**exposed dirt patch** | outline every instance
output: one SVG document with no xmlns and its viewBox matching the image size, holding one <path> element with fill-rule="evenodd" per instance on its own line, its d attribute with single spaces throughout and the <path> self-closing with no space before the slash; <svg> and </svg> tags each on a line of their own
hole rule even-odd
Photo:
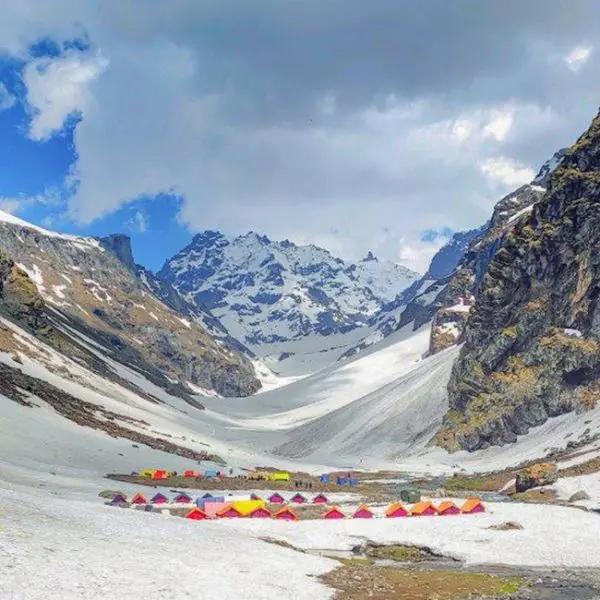
<svg viewBox="0 0 600 600">
<path fill-rule="evenodd" d="M 391 567 L 382 567 L 359 561 L 348 561 L 343 565 L 321 577 L 322 581 L 337 590 L 335 600 L 456 600 L 465 598 L 506 597 L 516 594 L 525 582 L 520 578 L 507 578 L 481 573 L 458 571 L 434 571 L 415 569 L 399 569 Z"/>
</svg>

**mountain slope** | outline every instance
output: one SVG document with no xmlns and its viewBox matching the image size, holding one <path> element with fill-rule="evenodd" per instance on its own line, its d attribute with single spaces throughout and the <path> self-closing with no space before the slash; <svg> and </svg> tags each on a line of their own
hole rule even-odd
<svg viewBox="0 0 600 600">
<path fill-rule="evenodd" d="M 127 249 L 119 242 L 120 251 L 125 252 L 119 259 L 96 239 L 64 235 L 41 229 L 5 213 L 0 213 L 0 248 L 10 257 L 18 257 L 17 272 L 27 274 L 43 302 L 42 314 L 55 323 L 57 329 L 88 336 L 111 349 L 116 359 L 153 372 L 168 383 L 165 377 L 225 395 L 248 395 L 256 391 L 260 386 L 250 362 L 224 343 L 216 340 L 200 324 L 187 319 L 150 293 L 127 262 Z"/>
<path fill-rule="evenodd" d="M 348 265 L 325 250 L 314 246 L 298 246 L 288 241 L 276 242 L 252 232 L 235 238 L 229 238 L 218 232 L 208 231 L 195 236 L 191 244 L 167 262 L 157 277 L 174 286 L 185 300 L 197 306 L 205 306 L 223 323 L 229 332 L 259 354 L 261 345 L 298 340 L 310 335 L 327 336 L 346 333 L 358 327 L 363 327 L 379 312 L 386 301 L 402 291 L 418 276 L 401 266 L 378 261 L 372 254 L 356 265 Z"/>
<path fill-rule="evenodd" d="M 465 448 L 469 450 L 514 441 L 531 427 L 542 424 L 551 416 L 595 406 L 600 396 L 600 264 L 596 250 L 600 241 L 600 115 L 595 118 L 590 127 L 565 154 L 562 162 L 549 177 L 547 192 L 504 238 L 502 244 L 489 264 L 466 327 L 464 347 L 454 368 L 449 386 L 450 411 L 438 441 L 448 449 Z"/>
</svg>

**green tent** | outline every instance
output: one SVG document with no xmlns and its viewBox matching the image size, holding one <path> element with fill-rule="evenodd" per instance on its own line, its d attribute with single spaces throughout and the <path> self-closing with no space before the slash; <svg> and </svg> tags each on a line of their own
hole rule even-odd
<svg viewBox="0 0 600 600">
<path fill-rule="evenodd" d="M 419 490 L 415 488 L 407 488 L 400 491 L 400 497 L 403 502 L 410 503 L 418 503 L 421 499 L 421 494 Z"/>
</svg>

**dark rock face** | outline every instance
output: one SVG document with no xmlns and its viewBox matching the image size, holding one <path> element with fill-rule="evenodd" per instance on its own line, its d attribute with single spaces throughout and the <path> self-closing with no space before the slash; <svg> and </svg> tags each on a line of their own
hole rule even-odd
<svg viewBox="0 0 600 600">
<path fill-rule="evenodd" d="M 524 492 L 535 487 L 539 487 L 554 484 L 558 479 L 558 469 L 556 465 L 552 463 L 540 463 L 522 470 L 517 473 L 515 487 L 518 493 Z"/>
<path fill-rule="evenodd" d="M 480 231 L 479 235 L 471 239 L 469 246 L 458 266 L 450 278 L 447 287 L 436 303 L 437 311 L 433 320 L 430 344 L 430 353 L 433 354 L 462 341 L 464 330 L 470 310 L 475 301 L 475 296 L 491 261 L 502 244 L 505 237 L 543 195 L 544 190 L 538 186 L 524 185 L 505 197 L 496 204 L 492 218 Z"/>
<path fill-rule="evenodd" d="M 129 236 L 122 234 L 111 234 L 111 235 L 99 238 L 98 239 L 102 247 L 114 254 L 115 257 L 129 270 L 134 273 L 136 272 L 136 265 L 134 260 Z"/>
<path fill-rule="evenodd" d="M 489 225 L 486 224 L 479 228 L 464 232 L 458 232 L 453 235 L 451 240 L 446 244 L 436 253 L 432 259 L 428 272 L 425 276 L 426 279 L 433 279 L 437 280 L 444 279 L 452 275 L 464 256 L 472 242 L 483 234 Z"/>
<path fill-rule="evenodd" d="M 595 249 L 600 245 L 600 116 L 597 116 L 589 129 L 566 153 L 560 165 L 549 178 L 547 193 L 533 207 L 503 238 L 485 273 L 465 330 L 465 344 L 454 367 L 448 387 L 450 409 L 437 442 L 451 451 L 461 448 L 471 450 L 513 442 L 532 427 L 541 424 L 550 417 L 595 406 L 600 394 L 600 255 Z"/>
</svg>

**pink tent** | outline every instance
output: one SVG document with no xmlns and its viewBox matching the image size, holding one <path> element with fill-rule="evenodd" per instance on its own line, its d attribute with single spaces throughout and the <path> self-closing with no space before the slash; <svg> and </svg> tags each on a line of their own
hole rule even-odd
<svg viewBox="0 0 600 600">
<path fill-rule="evenodd" d="M 219 512 L 231 504 L 227 502 L 211 502 L 205 503 L 203 509 L 208 518 L 216 518 L 218 512 Z"/>
</svg>

